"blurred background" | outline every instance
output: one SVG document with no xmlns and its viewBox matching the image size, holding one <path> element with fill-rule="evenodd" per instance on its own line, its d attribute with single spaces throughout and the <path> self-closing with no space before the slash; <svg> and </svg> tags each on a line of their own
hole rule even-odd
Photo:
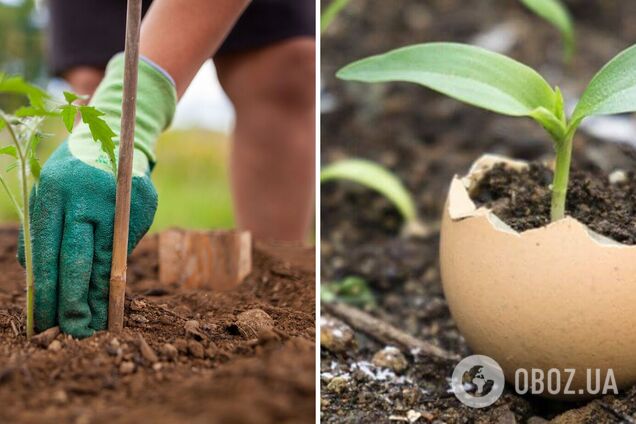
<svg viewBox="0 0 636 424">
<path fill-rule="evenodd" d="M 192 228 L 229 228 L 234 223 L 228 177 L 227 160 L 229 152 L 229 132 L 233 124 L 233 109 L 218 84 L 212 63 L 208 61 L 202 68 L 179 104 L 171 129 L 162 135 L 158 142 L 157 153 L 158 163 L 152 176 L 159 193 L 159 206 L 151 232 L 173 226 Z M 48 17 L 45 1 L 35 0 L 0 0 L 0 72 L 22 75 L 25 79 L 47 89 L 53 96 L 62 97 L 62 91 L 69 89 L 63 80 L 48 78 L 46 66 L 46 33 Z M 40 145 L 40 156 L 43 162 L 66 136 L 66 130 L 61 126 L 46 129 L 52 135 Z M 18 220 L 5 194 L 0 194 L 0 223 Z M 11 111 L 17 104 L 17 98 L 0 97 L 0 107 Z M 0 172 L 4 172 L 8 161 L 0 158 Z M 16 173 L 12 172 L 8 178 L 11 183 L 17 184 Z M 0 146 L 8 141 L 5 134 L 0 133 Z"/>
</svg>

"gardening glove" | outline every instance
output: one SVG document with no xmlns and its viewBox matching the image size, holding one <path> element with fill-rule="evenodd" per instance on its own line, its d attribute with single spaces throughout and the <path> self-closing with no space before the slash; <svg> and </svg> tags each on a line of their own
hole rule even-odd
<svg viewBox="0 0 636 424">
<path fill-rule="evenodd" d="M 78 338 L 84 338 L 107 328 L 108 307 L 115 199 L 115 177 L 108 157 L 94 139 L 85 123 L 79 123 L 69 138 L 52 155 L 42 168 L 39 184 L 31 194 L 31 215 L 35 285 L 35 329 L 39 332 L 59 324 L 62 331 Z M 142 58 L 139 64 L 134 156 L 128 250 L 129 254 L 152 224 L 157 205 L 157 193 L 149 176 L 155 162 L 154 147 L 157 137 L 170 123 L 176 107 L 176 93 L 174 84 L 170 77 L 156 65 Z M 91 102 L 92 106 L 105 113 L 103 117 L 116 134 L 120 134 L 124 60 L 121 54 L 114 57 L 107 66 L 106 73 Z M 20 262 L 24 264 L 24 251 L 20 249 Z M 113 141 L 118 145 L 120 137 L 116 136 Z"/>
</svg>

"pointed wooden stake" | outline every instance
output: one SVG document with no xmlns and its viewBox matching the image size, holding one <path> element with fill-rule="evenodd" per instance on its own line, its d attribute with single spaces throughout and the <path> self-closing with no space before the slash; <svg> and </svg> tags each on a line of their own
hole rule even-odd
<svg viewBox="0 0 636 424">
<path fill-rule="evenodd" d="M 140 29 L 141 21 L 141 0 L 128 0 L 127 9 L 124 79 L 121 126 L 114 224 L 113 247 L 109 297 L 108 329 L 112 332 L 120 332 L 123 327 L 124 304 L 126 284 L 127 256 L 131 195 L 132 171 L 134 147 L 134 136 L 136 113 L 136 101 L 138 70 Z"/>
</svg>

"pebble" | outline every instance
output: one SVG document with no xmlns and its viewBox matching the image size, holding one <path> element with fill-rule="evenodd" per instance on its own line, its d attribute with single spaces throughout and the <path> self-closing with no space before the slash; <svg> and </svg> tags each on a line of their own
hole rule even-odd
<svg viewBox="0 0 636 424">
<path fill-rule="evenodd" d="M 169 343 L 165 343 L 161 348 L 161 353 L 166 357 L 169 359 L 175 361 L 178 356 L 178 349 L 173 345 Z"/>
<path fill-rule="evenodd" d="M 160 371 L 163 367 L 161 363 L 159 362 L 155 363 L 154 363 L 152 367 L 154 371 Z"/>
<path fill-rule="evenodd" d="M 372 363 L 377 367 L 390 369 L 395 372 L 399 373 L 405 370 L 408 366 L 408 362 L 407 360 L 400 350 L 392 346 L 388 346 L 383 349 L 379 351 L 373 356 Z"/>
<path fill-rule="evenodd" d="M 49 344 L 48 349 L 49 350 L 55 352 L 57 352 L 61 350 L 62 349 L 62 345 L 60 341 L 56 340 L 54 340 Z"/>
<path fill-rule="evenodd" d="M 120 373 L 123 374 L 129 374 L 133 373 L 135 369 L 135 365 L 134 363 L 129 361 L 124 361 L 126 362 L 122 362 L 119 368 Z"/>
<path fill-rule="evenodd" d="M 339 394 L 346 390 L 348 383 L 348 379 L 345 377 L 341 376 L 337 376 L 333 378 L 330 381 L 327 385 L 326 389 L 331 392 Z"/>
<path fill-rule="evenodd" d="M 184 339 L 180 339 L 182 338 L 178 339 L 174 342 L 174 345 L 179 352 L 182 353 L 187 353 L 188 351 L 188 342 Z"/>
<path fill-rule="evenodd" d="M 241 335 L 249 339 L 257 338 L 259 334 L 265 330 L 270 330 L 274 328 L 274 320 L 264 311 L 260 309 L 251 309 L 241 313 L 238 315 L 235 323 Z"/>
<path fill-rule="evenodd" d="M 356 345 L 355 334 L 351 328 L 342 322 L 334 318 L 326 316 L 328 317 L 322 317 L 320 321 L 320 346 L 332 352 L 337 353 L 344 352 L 350 349 L 355 349 Z"/>
<path fill-rule="evenodd" d="M 187 342 L 188 351 L 193 357 L 201 359 L 204 358 L 205 350 L 202 344 L 197 341 L 193 340 L 191 340 Z"/>
<path fill-rule="evenodd" d="M 146 306 L 146 304 L 143 300 L 137 299 L 133 299 L 131 302 L 130 306 L 131 310 L 135 311 L 139 311 L 143 310 Z"/>
<path fill-rule="evenodd" d="M 130 314 L 130 319 L 138 323 L 145 324 L 143 323 L 148 323 L 149 321 L 147 318 L 142 315 L 138 314 Z"/>
<path fill-rule="evenodd" d="M 52 341 L 60 334 L 60 330 L 57 326 L 48 329 L 32 337 L 31 341 L 37 345 L 43 348 L 47 348 Z"/>
<path fill-rule="evenodd" d="M 200 331 L 200 325 L 199 321 L 193 320 L 189 320 L 185 322 L 184 327 L 186 335 L 186 336 L 190 336 L 198 340 L 202 340 L 206 338 L 205 334 Z"/>
<path fill-rule="evenodd" d="M 610 174 L 608 178 L 610 183 L 613 184 L 621 183 L 627 181 L 627 174 L 625 171 L 621 170 L 615 170 Z"/>
<path fill-rule="evenodd" d="M 52 400 L 57 403 L 62 404 L 64 404 L 68 402 L 68 396 L 65 390 L 59 389 L 61 390 L 56 390 L 52 395 Z"/>
</svg>

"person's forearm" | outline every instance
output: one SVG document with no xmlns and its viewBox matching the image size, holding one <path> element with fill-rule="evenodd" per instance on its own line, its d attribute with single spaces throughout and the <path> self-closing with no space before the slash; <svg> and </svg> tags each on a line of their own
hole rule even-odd
<svg viewBox="0 0 636 424">
<path fill-rule="evenodd" d="M 215 53 L 238 18 L 248 4 L 250 0 L 188 0 L 187 2 L 170 0 L 155 0 L 145 17 L 141 27 L 140 54 L 154 62 L 168 72 L 175 82 L 178 96 L 182 95 L 203 63 Z"/>
</svg>

